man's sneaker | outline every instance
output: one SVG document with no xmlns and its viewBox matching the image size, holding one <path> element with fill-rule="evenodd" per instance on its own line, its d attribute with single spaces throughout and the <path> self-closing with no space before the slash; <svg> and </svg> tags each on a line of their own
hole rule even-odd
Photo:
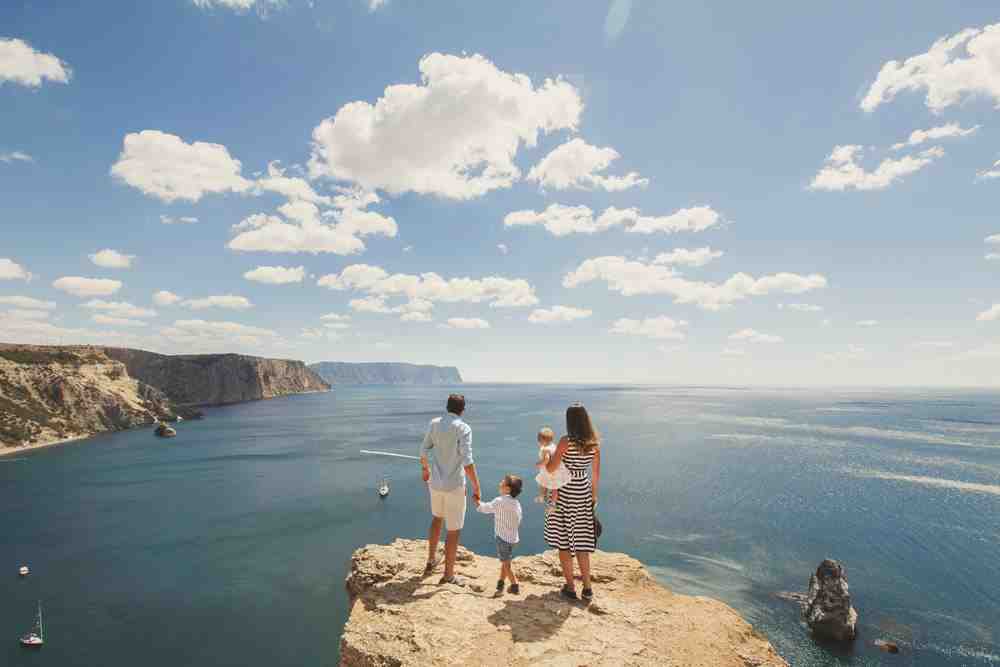
<svg viewBox="0 0 1000 667">
<path fill-rule="evenodd" d="M 583 588 L 581 593 L 582 599 L 589 602 L 593 599 L 593 592 L 591 588 Z"/>
<path fill-rule="evenodd" d="M 438 583 L 440 585 L 448 584 L 452 584 L 461 587 L 465 587 L 465 582 L 461 579 L 454 575 L 449 576 L 442 576 Z"/>
<path fill-rule="evenodd" d="M 499 595 L 499 593 L 503 593 L 504 589 L 504 580 L 500 579 L 502 580 L 498 580 L 496 587 L 496 591 Z"/>
<path fill-rule="evenodd" d="M 564 585 L 561 590 L 561 596 L 566 599 L 574 601 L 578 600 L 578 598 L 574 588 L 568 585 Z"/>
<path fill-rule="evenodd" d="M 507 589 L 509 593 L 517 595 L 520 591 L 519 590 L 519 584 L 515 583 L 513 584 L 509 584 L 511 585 Z"/>
</svg>

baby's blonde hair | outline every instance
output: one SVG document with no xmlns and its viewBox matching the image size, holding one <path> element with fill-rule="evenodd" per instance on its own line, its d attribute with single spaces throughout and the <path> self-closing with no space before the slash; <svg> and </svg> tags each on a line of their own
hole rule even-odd
<svg viewBox="0 0 1000 667">
<path fill-rule="evenodd" d="M 538 432 L 538 439 L 547 442 L 551 442 L 554 438 L 555 434 L 553 430 L 547 426 L 543 426 Z"/>
</svg>

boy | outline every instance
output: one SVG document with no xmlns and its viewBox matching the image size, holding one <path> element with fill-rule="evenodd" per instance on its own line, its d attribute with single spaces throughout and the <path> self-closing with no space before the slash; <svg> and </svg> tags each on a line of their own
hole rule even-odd
<svg viewBox="0 0 1000 667">
<path fill-rule="evenodd" d="M 500 577 L 496 589 L 498 595 L 503 593 L 505 579 L 511 581 L 507 591 L 513 594 L 519 594 L 519 585 L 511 566 L 513 547 L 519 540 L 518 529 L 522 519 L 522 509 L 517 497 L 521 492 L 523 483 L 520 477 L 508 474 L 501 481 L 498 488 L 501 495 L 487 503 L 482 503 L 477 500 L 477 511 L 484 514 L 493 514 L 498 557 L 501 563 Z"/>
</svg>

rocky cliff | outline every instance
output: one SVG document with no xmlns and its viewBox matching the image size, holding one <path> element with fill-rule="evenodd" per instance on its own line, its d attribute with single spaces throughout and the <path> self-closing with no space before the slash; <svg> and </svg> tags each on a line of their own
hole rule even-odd
<svg viewBox="0 0 1000 667">
<path fill-rule="evenodd" d="M 176 418 L 178 410 L 163 392 L 130 376 L 124 364 L 107 356 L 100 348 L 81 346 L 58 347 L 0 344 L 0 448 L 40 444 L 112 430 L 121 430 L 151 423 L 156 419 L 171 420 Z"/>
<path fill-rule="evenodd" d="M 499 568 L 497 559 L 475 555 L 460 547 L 456 572 L 467 581 L 468 586 L 437 585 L 440 569 L 429 577 L 422 576 L 427 546 L 425 541 L 398 540 L 387 546 L 367 546 L 354 553 L 346 583 L 350 599 L 350 615 L 341 639 L 341 666 L 436 665 L 586 665 L 590 666 L 667 665 L 682 667 L 788 667 L 767 641 L 727 605 L 709 598 L 676 595 L 654 581 L 640 562 L 623 554 L 597 552 L 592 559 L 595 600 L 589 604 L 564 602 L 557 591 L 562 582 L 556 552 L 514 558 L 514 569 L 521 581 L 521 593 L 495 596 L 493 592 Z"/>
<path fill-rule="evenodd" d="M 236 354 L 166 355 L 126 348 L 103 348 L 107 355 L 123 363 L 131 376 L 160 389 L 172 400 L 181 405 L 209 406 L 272 398 L 285 395 L 330 390 L 330 385 L 300 361 L 270 359 Z"/>
<path fill-rule="evenodd" d="M 440 366 L 382 362 L 360 363 L 336 362 L 318 362 L 308 367 L 317 372 L 324 380 L 332 385 L 337 384 L 399 384 L 425 385 L 462 384 L 462 378 L 457 368 Z"/>
</svg>

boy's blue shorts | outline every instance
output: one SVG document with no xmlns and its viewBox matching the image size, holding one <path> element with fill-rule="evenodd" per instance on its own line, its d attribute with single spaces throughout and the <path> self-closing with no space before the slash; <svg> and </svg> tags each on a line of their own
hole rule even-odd
<svg viewBox="0 0 1000 667">
<path fill-rule="evenodd" d="M 514 545 L 506 541 L 499 537 L 496 537 L 497 551 L 498 557 L 501 562 L 511 561 Z"/>
</svg>

